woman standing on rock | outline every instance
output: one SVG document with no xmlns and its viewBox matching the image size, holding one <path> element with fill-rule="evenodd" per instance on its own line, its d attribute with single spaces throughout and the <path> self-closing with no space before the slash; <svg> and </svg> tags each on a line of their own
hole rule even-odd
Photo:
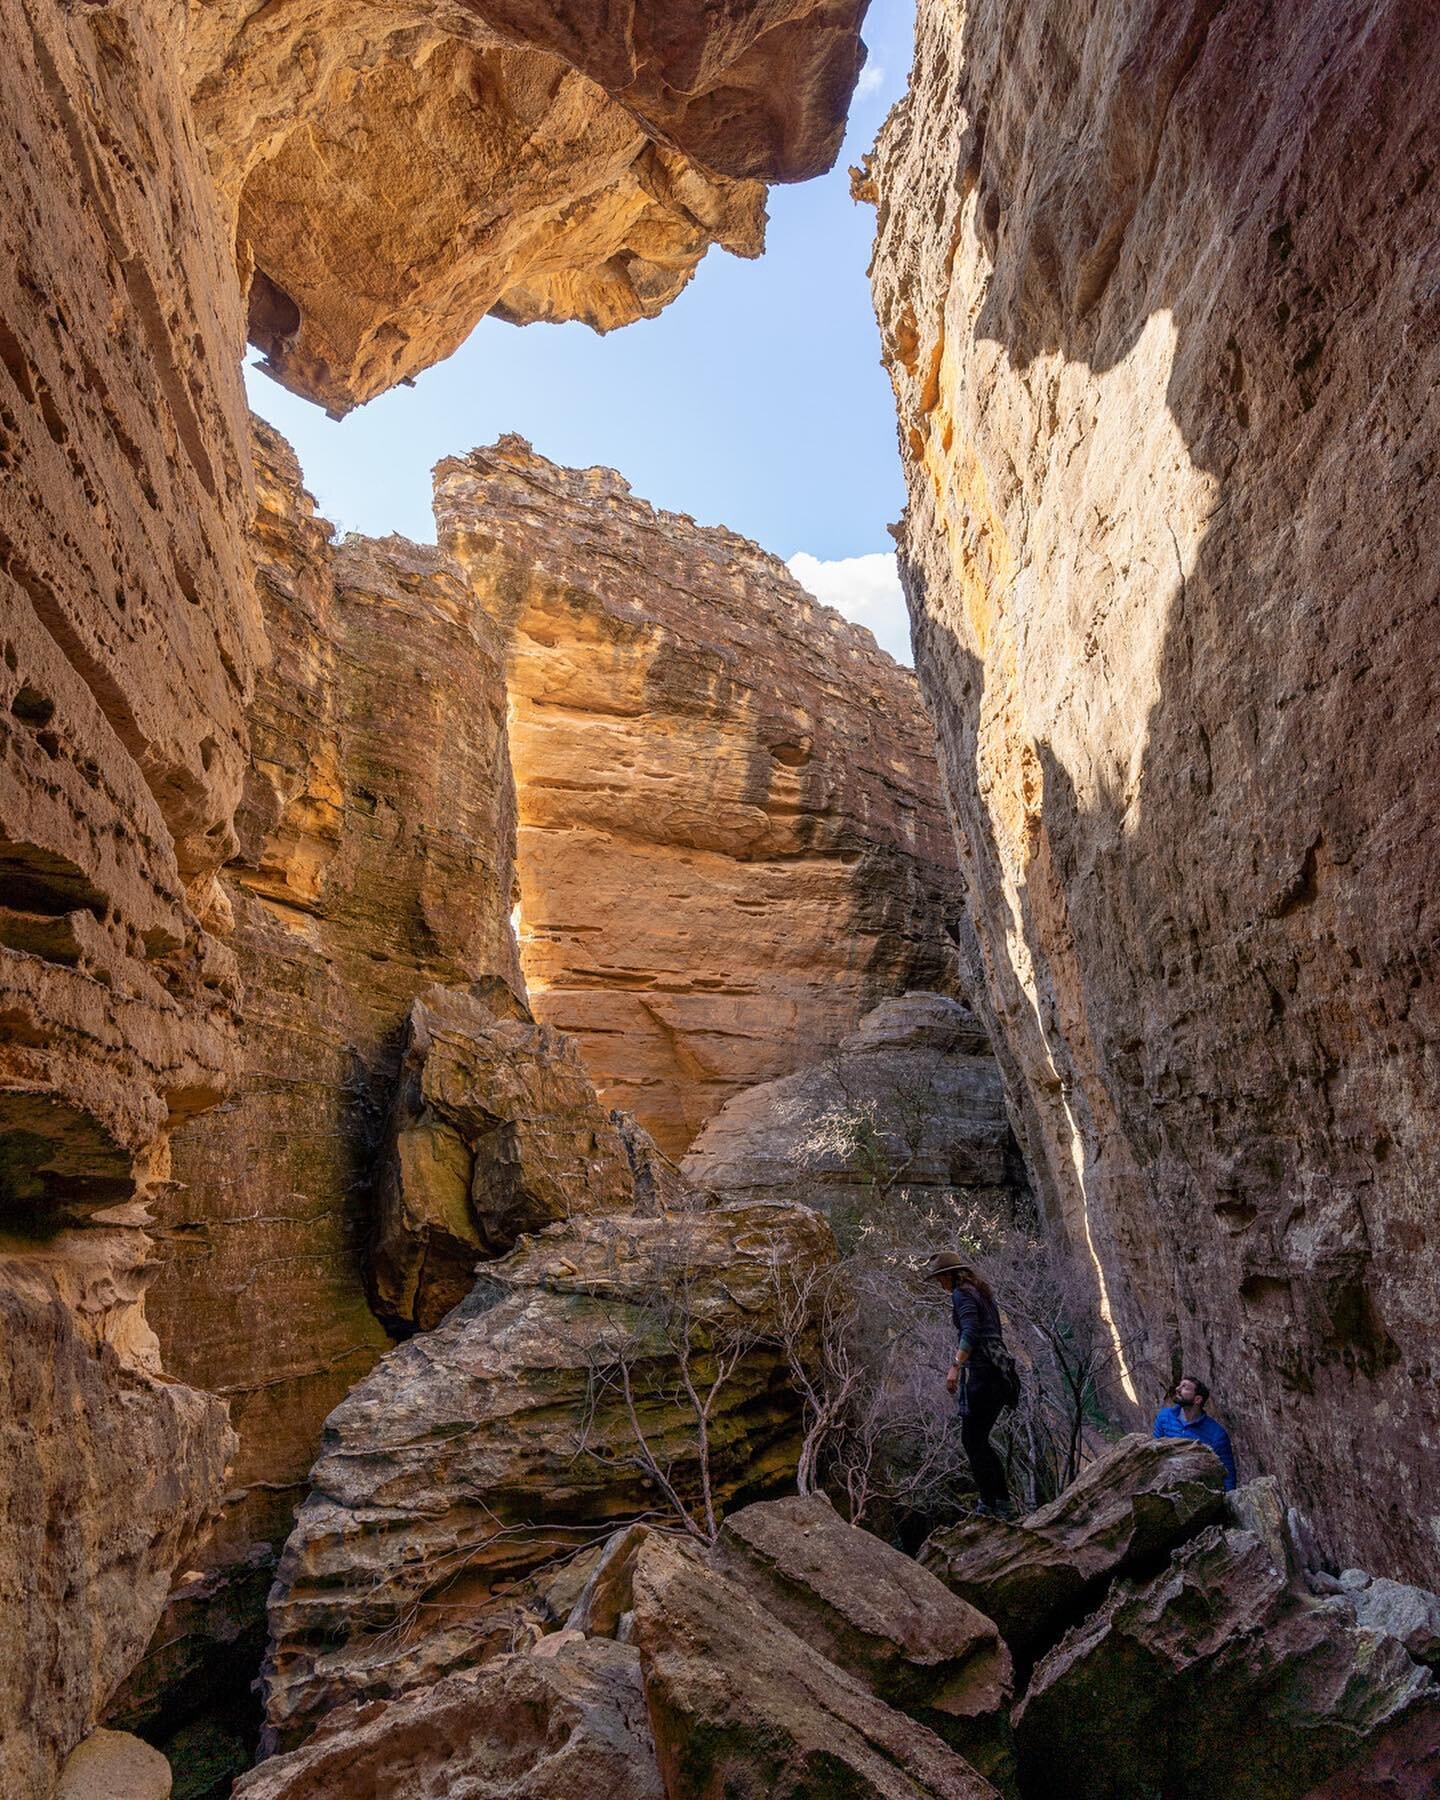
<svg viewBox="0 0 1440 1800">
<path fill-rule="evenodd" d="M 978 1512 L 988 1516 L 1009 1517 L 1011 1508 L 1003 1462 L 988 1440 L 1001 1411 L 1016 1400 L 1014 1362 L 1004 1345 L 1000 1316 L 991 1289 L 977 1271 L 952 1252 L 943 1252 L 932 1258 L 925 1271 L 950 1294 L 953 1318 L 960 1344 L 946 1377 L 947 1391 L 955 1396 L 961 1420 L 961 1438 L 979 1494 Z"/>
</svg>

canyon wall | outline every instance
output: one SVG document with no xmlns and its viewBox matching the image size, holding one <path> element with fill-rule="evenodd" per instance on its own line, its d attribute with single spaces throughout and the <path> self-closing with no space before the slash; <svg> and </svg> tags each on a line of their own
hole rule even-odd
<svg viewBox="0 0 1440 1800">
<path fill-rule="evenodd" d="M 509 802 L 496 657 L 463 585 L 434 554 L 398 544 L 329 552 L 278 446 L 265 445 L 264 616 L 247 539 L 255 499 L 239 363 L 247 329 L 288 384 L 339 411 L 446 355 L 485 311 L 613 325 L 659 309 L 711 242 L 759 252 L 765 180 L 813 174 L 833 157 L 859 62 L 858 4 L 635 8 L 620 20 L 513 4 L 282 8 L 116 0 L 84 7 L 3 1 L 5 251 L 0 263 L 0 1153 L 1 1663 L 27 1674 L 0 1698 L 0 1788 L 48 1793 L 58 1761 L 100 1716 L 159 1618 L 173 1571 L 192 1571 L 170 1619 L 226 1612 L 224 1558 L 243 1549 L 253 1592 L 326 1407 L 387 1342 L 361 1299 L 353 1241 L 378 1085 L 398 1055 L 408 998 L 422 979 L 516 978 L 509 935 Z M 235 1451 L 226 1398 L 242 1433 L 216 1571 L 193 1564 Z M 437 749 L 435 721 L 457 679 L 488 700 Z M 238 1079 L 239 1100 L 185 1137 Z M 246 717 L 258 672 L 274 656 L 256 713 Z"/>
<path fill-rule="evenodd" d="M 513 437 L 436 470 L 440 538 L 509 638 L 510 737 L 519 804 L 520 950 L 537 1015 L 575 1036 L 604 1100 L 632 1114 L 676 1158 L 733 1093 L 825 1055 L 881 1000 L 909 988 L 951 988 L 959 882 L 928 723 L 913 676 L 877 649 L 869 633 L 811 598 L 776 559 L 736 535 L 650 508 L 613 471 L 559 469 Z"/>
<path fill-rule="evenodd" d="M 235 1063 L 235 963 L 208 930 L 221 904 L 213 878 L 235 843 L 230 820 L 244 773 L 245 708 L 263 639 L 245 556 L 251 481 L 237 357 L 242 316 L 224 235 L 162 35 L 148 13 L 7 2 L 0 10 L 5 115 L 0 267 L 0 640 L 0 1667 L 0 1791 L 44 1794 L 58 1760 L 90 1727 L 157 1620 L 170 1580 L 219 1498 L 231 1445 L 222 1402 L 162 1376 L 142 1303 L 155 1263 L 143 1226 L 168 1177 L 167 1132 L 218 1098 Z"/>
<path fill-rule="evenodd" d="M 1437 631 L 1440 520 L 1425 491 L 1436 470 L 1439 35 L 1422 0 L 1362 0 L 1273 8 L 1254 1 L 921 2 L 914 81 L 856 189 L 879 204 L 873 279 L 910 490 L 902 557 L 925 686 L 962 832 L 973 951 L 1033 1169 L 1055 1223 L 1097 1275 L 1142 1417 L 1181 1365 L 1209 1377 L 1246 1471 L 1273 1470 L 1316 1522 L 1327 1550 L 1425 1579 L 1440 1547 L 1436 1069 Z"/>
</svg>

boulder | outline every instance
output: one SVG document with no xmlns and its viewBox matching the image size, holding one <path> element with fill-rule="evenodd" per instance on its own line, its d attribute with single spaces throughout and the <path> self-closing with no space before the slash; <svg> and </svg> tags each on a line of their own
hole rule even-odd
<svg viewBox="0 0 1440 1800">
<path fill-rule="evenodd" d="M 921 1566 L 874 1535 L 845 1522 L 823 1495 L 811 1495 L 752 1505 L 728 1517 L 716 1546 L 715 1565 L 805 1643 L 859 1680 L 876 1697 L 925 1724 L 996 1785 L 1007 1788 L 1013 1774 L 1008 1714 L 1012 1690 L 1011 1658 L 994 1625 Z"/>
<path fill-rule="evenodd" d="M 997 1791 L 930 1730 L 881 1702 L 857 1679 L 793 1633 L 754 1594 L 723 1576 L 698 1548 L 653 1534 L 641 1548 L 634 1570 L 634 1640 L 640 1653 L 647 1705 L 667 1793 L 702 1800 L 769 1800 L 779 1796 L 862 1795 L 910 1800 L 929 1795 L 978 1800 Z"/>
<path fill-rule="evenodd" d="M 1396 1639 L 1356 1626 L 1348 1601 L 1314 1599 L 1295 1591 L 1258 1537 L 1214 1525 L 1176 1552 L 1164 1572 L 1146 1583 L 1118 1582 L 1099 1609 L 1071 1632 L 1039 1663 L 1014 1718 L 1023 1792 L 1039 1797 L 1063 1792 L 1069 1800 L 1126 1800 L 1163 1793 L 1165 1800 L 1207 1800 L 1217 1795 L 1244 1795 L 1246 1800 L 1298 1800 L 1345 1770 L 1338 1793 L 1365 1794 L 1378 1768 L 1394 1769 L 1413 1757 L 1426 1732 L 1440 1744 L 1440 1687 L 1432 1673 L 1413 1662 Z M 1434 1787 L 1402 1786 L 1389 1791 L 1416 1800 Z"/>
<path fill-rule="evenodd" d="M 506 1655 L 389 1703 L 373 1702 L 340 1709 L 302 1749 L 267 1760 L 235 1785 L 235 1800 L 356 1800 L 363 1795 L 399 1800 L 556 1800 L 663 1800 L 664 1793 L 647 1724 L 637 1653 L 629 1648 L 599 1639 L 570 1642 L 551 1655 Z"/>
<path fill-rule="evenodd" d="M 128 1733 L 97 1728 L 72 1751 L 62 1767 L 53 1800 L 169 1800 L 172 1790 L 172 1769 L 166 1758 L 150 1745 Z"/>
<path fill-rule="evenodd" d="M 624 1617 L 632 1608 L 633 1572 L 636 1557 L 648 1534 L 647 1527 L 637 1524 L 625 1528 L 607 1541 L 591 1574 L 565 1621 L 565 1628 L 589 1635 L 616 1636 Z"/>
<path fill-rule="evenodd" d="M 1348 1583 L 1343 1574 L 1341 1580 L 1360 1627 L 1397 1639 L 1415 1661 L 1440 1669 L 1440 1597 L 1429 1591 L 1382 1577 L 1370 1579 L 1362 1585 Z"/>
<path fill-rule="evenodd" d="M 1188 1440 L 1156 1440 L 1132 1433 L 1096 1460 L 1053 1502 L 1018 1523 L 975 1516 L 933 1534 L 922 1549 L 920 1561 L 950 1588 L 995 1621 L 1017 1659 L 1027 1661 L 1054 1642 L 1065 1628 L 1095 1604 L 1114 1577 L 1154 1572 L 1175 1547 L 1219 1516 L 1224 1502 L 1222 1465 L 1209 1448 Z"/>
<path fill-rule="evenodd" d="M 822 1264 L 834 1254 L 827 1226 L 803 1207 L 733 1206 L 666 1216 L 592 1215 L 523 1240 L 436 1329 L 394 1348 L 331 1415 L 311 1488 L 283 1553 L 269 1608 L 271 1641 L 263 1676 L 270 1745 L 290 1749 L 337 1703 L 409 1691 L 505 1648 L 515 1624 L 531 1629 L 523 1587 L 539 1570 L 640 1517 L 673 1515 L 666 1487 L 703 1523 L 705 1469 L 716 1508 L 774 1493 L 793 1476 L 799 1445 L 798 1408 L 774 1334 L 774 1267 Z M 686 1370 L 708 1402 L 708 1459 L 701 1459 L 696 1409 L 680 1390 Z"/>
<path fill-rule="evenodd" d="M 828 1056 L 794 1073 L 735 1095 L 698 1135 L 682 1165 L 690 1178 L 720 1192 L 753 1199 L 790 1194 L 827 1211 L 855 1202 L 874 1175 L 869 1156 L 879 1154 L 908 1189 L 981 1189 L 999 1197 L 1025 1184 L 1006 1112 L 1002 1078 L 984 1029 L 967 1004 L 946 995 L 916 991 L 881 1002 Z M 857 1127 L 874 1150 L 861 1154 Z"/>
<path fill-rule="evenodd" d="M 474 990 L 432 988 L 411 1004 L 404 1058 L 392 1110 L 383 1170 L 377 1194 L 371 1278 L 378 1313 L 401 1328 L 429 1329 L 470 1292 L 477 1262 L 511 1250 L 519 1236 L 580 1213 L 633 1210 L 635 1182 L 631 1157 L 610 1115 L 599 1106 L 573 1040 L 533 1021 L 505 983 L 496 981 Z"/>
</svg>

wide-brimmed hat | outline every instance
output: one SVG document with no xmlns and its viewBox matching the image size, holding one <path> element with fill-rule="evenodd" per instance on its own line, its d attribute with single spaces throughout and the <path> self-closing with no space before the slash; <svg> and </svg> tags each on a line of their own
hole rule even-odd
<svg viewBox="0 0 1440 1800">
<path fill-rule="evenodd" d="M 959 1272 L 970 1268 L 963 1258 L 951 1251 L 943 1251 L 932 1256 L 924 1269 L 924 1273 L 927 1278 L 934 1277 L 947 1272 Z"/>
</svg>

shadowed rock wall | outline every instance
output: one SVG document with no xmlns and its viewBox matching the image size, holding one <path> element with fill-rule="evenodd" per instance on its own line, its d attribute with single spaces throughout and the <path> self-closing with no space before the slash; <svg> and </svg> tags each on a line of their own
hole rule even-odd
<svg viewBox="0 0 1440 1800">
<path fill-rule="evenodd" d="M 521 951 L 538 1015 L 575 1036 L 604 1100 L 633 1114 L 674 1157 L 733 1092 L 823 1056 L 880 1000 L 908 988 L 952 985 L 958 882 L 928 724 L 913 677 L 876 648 L 870 634 L 810 598 L 777 560 L 736 535 L 651 509 L 611 470 L 563 471 L 511 437 L 437 470 L 440 536 L 510 637 L 511 736 L 520 810 Z"/>
<path fill-rule="evenodd" d="M 260 506 L 255 532 L 260 590 L 274 655 L 252 709 L 252 764 L 238 818 L 240 849 L 223 877 L 246 1000 L 237 1093 L 175 1138 L 176 1191 L 161 1211 L 166 1264 L 149 1306 L 170 1369 L 227 1397 L 241 1443 L 223 1517 L 203 1558 L 214 1624 L 246 1617 L 257 1631 L 266 1588 L 319 1447 L 323 1419 L 391 1342 L 368 1306 L 365 1250 L 380 1148 L 412 998 L 433 984 L 492 979 L 521 988 L 510 923 L 514 829 L 499 636 L 474 606 L 460 573 L 429 547 L 352 537 L 336 546 L 303 490 L 294 456 L 273 431 L 254 421 Z M 128 1720 L 142 1715 L 150 1692 L 201 1673 L 213 1630 L 191 1612 L 166 1631 L 126 1697 Z"/>
<path fill-rule="evenodd" d="M 0 889 L 0 1668 L 0 1792 L 45 1794 L 60 1759 L 88 1730 L 155 1625 L 175 1563 L 186 1557 L 219 1496 L 230 1445 L 222 1403 L 161 1376 L 142 1302 L 154 1269 L 145 1208 L 164 1189 L 168 1130 L 217 1098 L 234 1063 L 235 965 L 213 936 L 216 871 L 234 845 L 229 823 L 244 768 L 244 709 L 262 640 L 243 543 L 250 493 L 238 359 L 240 312 L 228 251 L 161 33 L 148 12 L 8 1 L 0 10 L 6 128 L 0 151 Z"/>
<path fill-rule="evenodd" d="M 1096 1270 L 1144 1411 L 1182 1363 L 1208 1375 L 1235 1430 L 1242 1468 L 1275 1470 L 1336 1553 L 1426 1578 L 1440 1542 L 1440 1419 L 1436 1396 L 1436 983 L 1437 605 L 1440 523 L 1425 491 L 1437 464 L 1436 166 L 1440 63 L 1433 8 L 1413 0 L 1359 0 L 1276 9 L 1246 0 L 955 5 L 921 0 L 913 90 L 890 120 L 859 190 L 880 201 L 874 283 L 911 492 L 902 555 L 926 688 L 965 842 L 973 944 L 1034 1172 L 1056 1223 Z"/>
</svg>

